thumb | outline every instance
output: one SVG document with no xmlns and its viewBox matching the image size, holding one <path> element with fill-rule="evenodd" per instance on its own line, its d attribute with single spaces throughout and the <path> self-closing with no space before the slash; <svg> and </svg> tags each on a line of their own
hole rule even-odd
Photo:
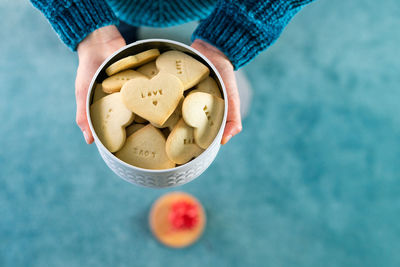
<svg viewBox="0 0 400 267">
<path fill-rule="evenodd" d="M 75 96 L 76 94 L 76 122 L 80 128 L 83 133 L 86 143 L 89 144 L 93 143 L 94 140 L 88 123 L 86 109 L 86 101 L 89 84 L 85 82 L 84 83 L 80 82 L 79 75 L 78 73 L 77 77 L 76 84 Z"/>
</svg>

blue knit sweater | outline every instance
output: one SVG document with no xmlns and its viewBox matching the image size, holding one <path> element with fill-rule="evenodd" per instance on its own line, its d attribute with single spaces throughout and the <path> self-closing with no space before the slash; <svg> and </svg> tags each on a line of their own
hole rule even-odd
<svg viewBox="0 0 400 267">
<path fill-rule="evenodd" d="M 96 29 L 107 25 L 118 24 L 119 19 L 135 26 L 145 26 L 162 27 L 175 25 L 194 20 L 202 20 L 192 36 L 192 40 L 201 39 L 217 47 L 229 58 L 236 69 L 240 68 L 273 43 L 293 16 L 305 5 L 314 0 L 218 0 L 189 0 L 185 1 L 169 0 L 75 0 L 30 0 L 45 15 L 64 43 L 74 51 L 80 41 L 84 39 L 87 35 Z"/>
</svg>

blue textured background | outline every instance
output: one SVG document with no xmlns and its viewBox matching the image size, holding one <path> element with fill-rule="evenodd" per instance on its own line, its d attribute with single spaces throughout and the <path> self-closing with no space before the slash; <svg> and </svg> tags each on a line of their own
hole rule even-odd
<svg viewBox="0 0 400 267">
<path fill-rule="evenodd" d="M 76 56 L 62 45 L 41 14 L 26 1 L 1 0 L 0 5 L 1 28 L 0 41 L 0 266 L 280 266 L 400 266 L 400 50 L 400 2 L 396 0 L 317 1 L 304 9 L 292 21 L 276 44 L 246 67 L 245 71 L 253 84 L 255 97 L 250 116 L 244 121 L 244 131 L 221 150 L 215 162 L 198 180 L 179 188 L 195 195 L 204 203 L 209 219 L 207 228 L 200 242 L 185 250 L 173 250 L 163 247 L 152 238 L 147 226 L 147 213 L 152 201 L 168 190 L 152 190 L 133 186 L 116 177 L 104 164 L 94 146 L 85 145 L 81 134 L 75 124 L 74 77 L 77 64 Z"/>
</svg>

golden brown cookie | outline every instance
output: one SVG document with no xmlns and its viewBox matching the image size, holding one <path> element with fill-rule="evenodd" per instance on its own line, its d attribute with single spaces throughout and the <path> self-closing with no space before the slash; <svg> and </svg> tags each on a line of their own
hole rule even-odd
<svg viewBox="0 0 400 267">
<path fill-rule="evenodd" d="M 165 72 L 160 72 L 151 79 L 143 78 L 137 78 L 126 83 L 124 85 L 121 90 L 122 98 L 124 103 L 128 109 L 145 119 L 156 124 L 161 125 L 166 121 L 176 108 L 183 95 L 183 86 L 179 79 L 173 75 Z"/>
<path fill-rule="evenodd" d="M 140 77 L 146 78 L 148 77 L 139 72 L 132 70 L 126 70 L 121 72 L 120 72 L 109 77 L 105 79 L 102 83 L 102 87 L 104 92 L 106 93 L 110 93 L 119 92 L 121 88 L 127 81 Z"/>
<path fill-rule="evenodd" d="M 166 142 L 166 151 L 169 158 L 177 164 L 183 164 L 187 162 L 201 154 L 205 150 L 198 146 L 195 142 L 194 137 L 194 129 L 186 124 L 184 120 L 180 119 L 169 135 Z"/>
<path fill-rule="evenodd" d="M 157 49 L 152 49 L 139 53 L 135 55 L 129 56 L 121 59 L 109 66 L 106 70 L 107 75 L 110 76 L 121 71 L 139 66 L 153 60 L 158 56 L 160 55 L 159 50 Z"/>
<path fill-rule="evenodd" d="M 169 130 L 172 130 L 176 124 L 182 116 L 182 106 L 184 99 L 183 97 L 182 97 L 178 105 L 174 111 L 163 125 L 159 125 L 155 123 L 151 123 L 154 124 L 152 125 L 158 128 L 169 128 Z"/>
<path fill-rule="evenodd" d="M 189 126 L 194 127 L 194 137 L 197 145 L 204 149 L 206 149 L 212 142 L 218 133 L 223 119 L 224 111 L 224 100 L 207 93 L 199 92 L 189 94 L 185 99 L 182 108 L 182 117 Z"/>
<path fill-rule="evenodd" d="M 126 138 L 125 126 L 129 125 L 133 121 L 134 115 L 131 111 L 126 108 L 122 101 L 120 93 L 114 93 L 100 99 L 91 105 L 90 110 L 91 119 L 95 132 L 104 146 L 111 152 L 116 152 L 123 146 Z"/>
<path fill-rule="evenodd" d="M 209 68 L 199 61 L 188 55 L 182 52 L 173 50 L 162 53 L 156 60 L 156 65 L 158 70 L 168 72 L 174 75 L 179 78 L 182 82 L 185 90 L 191 88 L 209 75 Z"/>
<path fill-rule="evenodd" d="M 148 169 L 166 169 L 175 167 L 175 163 L 170 160 L 167 155 L 165 149 L 165 144 L 166 140 L 162 132 L 150 124 L 138 130 L 126 139 L 124 146 L 115 154 L 118 158 L 127 163 L 137 167 Z"/>
<path fill-rule="evenodd" d="M 149 78 L 151 78 L 158 74 L 159 71 L 158 70 L 156 66 L 155 61 L 153 61 L 144 65 L 137 69 L 137 71 L 145 75 Z"/>
<path fill-rule="evenodd" d="M 219 88 L 215 80 L 211 77 L 208 77 L 202 81 L 194 87 L 194 91 L 193 89 L 190 93 L 197 92 L 203 92 L 208 93 L 221 98 L 221 93 Z"/>
</svg>

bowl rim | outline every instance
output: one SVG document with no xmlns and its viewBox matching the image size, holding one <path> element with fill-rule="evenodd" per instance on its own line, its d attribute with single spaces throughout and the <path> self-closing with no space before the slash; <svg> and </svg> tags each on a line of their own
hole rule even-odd
<svg viewBox="0 0 400 267">
<path fill-rule="evenodd" d="M 145 39 L 137 41 L 122 47 L 106 58 L 96 71 L 90 83 L 87 95 L 86 104 L 86 111 L 88 123 L 94 139 L 96 146 L 100 146 L 103 151 L 110 157 L 116 160 L 120 164 L 124 165 L 125 167 L 138 170 L 143 172 L 154 173 L 158 173 L 160 174 L 185 168 L 188 164 L 202 160 L 202 158 L 206 156 L 206 152 L 210 150 L 219 142 L 217 137 L 225 130 L 228 108 L 228 102 L 226 89 L 221 76 L 216 68 L 209 59 L 208 59 L 197 50 L 187 45 L 177 41 L 166 39 L 161 39 L 155 38 L 153 39 Z M 90 110 L 91 94 L 94 89 L 94 85 L 99 74 L 107 63 L 120 53 L 134 46 L 145 43 L 150 43 L 153 42 L 158 42 L 177 45 L 187 49 L 203 59 L 212 70 L 218 79 L 221 87 L 224 98 L 224 116 L 219 130 L 212 143 L 197 157 L 179 166 L 166 169 L 148 169 L 135 166 L 127 163 L 121 160 L 112 153 L 106 148 L 98 137 L 91 122 Z"/>
</svg>

